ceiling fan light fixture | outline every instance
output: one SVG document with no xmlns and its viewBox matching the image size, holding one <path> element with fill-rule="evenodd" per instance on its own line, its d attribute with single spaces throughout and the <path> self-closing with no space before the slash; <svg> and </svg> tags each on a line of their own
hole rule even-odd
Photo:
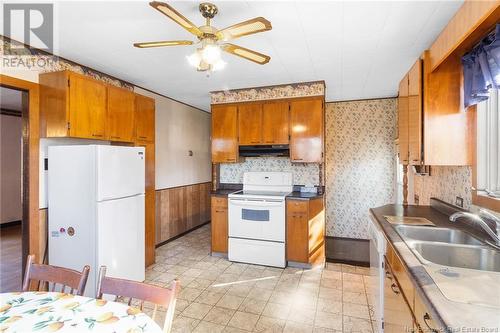
<svg viewBox="0 0 500 333">
<path fill-rule="evenodd" d="M 189 64 L 193 67 L 197 68 L 199 67 L 202 60 L 200 49 L 197 49 L 194 53 L 188 56 L 186 56 L 186 58 Z"/>
<path fill-rule="evenodd" d="M 221 60 L 221 50 L 219 46 L 213 44 L 209 44 L 204 47 L 201 53 L 201 54 L 203 61 L 211 65 L 215 64 Z"/>
<path fill-rule="evenodd" d="M 219 60 L 219 61 L 212 65 L 212 71 L 216 71 L 223 70 L 225 67 L 227 63 L 224 60 L 220 59 Z"/>
</svg>

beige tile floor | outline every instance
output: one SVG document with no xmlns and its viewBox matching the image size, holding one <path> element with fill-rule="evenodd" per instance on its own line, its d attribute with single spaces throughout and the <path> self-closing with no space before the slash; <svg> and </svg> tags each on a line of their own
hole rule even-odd
<svg viewBox="0 0 500 333">
<path fill-rule="evenodd" d="M 372 332 L 367 294 L 368 276 L 368 268 L 336 264 L 329 264 L 323 269 L 306 270 L 291 268 L 282 269 L 237 263 L 232 263 L 225 259 L 210 256 L 210 229 L 207 225 L 156 249 L 156 264 L 147 269 L 146 276 L 147 282 L 167 287 L 173 279 L 178 278 L 182 287 L 176 307 L 176 313 L 172 332 L 364 332 Z M 156 320 L 162 324 L 163 316 L 159 315 Z"/>
</svg>

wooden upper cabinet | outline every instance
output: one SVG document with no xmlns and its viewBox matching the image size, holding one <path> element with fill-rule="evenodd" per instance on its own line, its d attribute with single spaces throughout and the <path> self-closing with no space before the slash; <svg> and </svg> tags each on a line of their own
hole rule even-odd
<svg viewBox="0 0 500 333">
<path fill-rule="evenodd" d="M 141 95 L 135 94 L 135 136 L 137 141 L 148 142 L 155 142 L 155 100 L 151 98 Z"/>
<path fill-rule="evenodd" d="M 263 104 L 262 109 L 262 144 L 289 144 L 289 102 L 271 102 Z"/>
<path fill-rule="evenodd" d="M 133 92 L 128 90 L 116 87 L 108 86 L 107 112 L 106 133 L 110 141 L 119 141 L 132 142 L 134 138 L 134 114 L 135 110 L 134 103 L 135 96 Z"/>
<path fill-rule="evenodd" d="M 408 74 L 408 140 L 409 162 L 410 165 L 420 165 L 422 158 L 422 79 L 422 63 L 420 58 L 411 68 Z"/>
<path fill-rule="evenodd" d="M 401 81 L 399 85 L 398 104 L 398 129 L 399 151 L 399 155 L 400 163 L 407 165 L 409 161 L 409 118 L 408 91 L 408 75 L 406 75 Z"/>
<path fill-rule="evenodd" d="M 57 72 L 45 73 L 39 75 L 40 91 L 40 103 L 42 136 L 53 137 L 70 137 L 100 139 L 106 139 L 105 134 L 107 99 L 107 88 L 106 84 L 83 75 L 67 71 L 61 71 Z"/>
<path fill-rule="evenodd" d="M 292 100 L 290 103 L 290 156 L 292 162 L 300 162 L 321 163 L 323 155 L 323 127 L 324 119 L 323 98 Z"/>
<path fill-rule="evenodd" d="M 70 73 L 69 78 L 69 135 L 72 137 L 98 139 L 106 139 L 106 111 L 107 107 L 106 102 L 107 88 L 105 84 L 88 77 L 78 74 Z"/>
<path fill-rule="evenodd" d="M 238 108 L 234 105 L 213 105 L 211 109 L 212 113 L 212 163 L 229 163 L 238 161 Z"/>
<path fill-rule="evenodd" d="M 239 139 L 239 145 L 257 145 L 262 143 L 262 104 L 254 103 L 249 104 L 242 104 L 238 106 L 238 117 Z"/>
</svg>

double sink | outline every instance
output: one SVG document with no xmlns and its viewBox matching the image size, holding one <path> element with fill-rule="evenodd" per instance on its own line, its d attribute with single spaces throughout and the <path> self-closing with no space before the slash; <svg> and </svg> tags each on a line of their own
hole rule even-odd
<svg viewBox="0 0 500 333">
<path fill-rule="evenodd" d="M 500 252 L 490 247 L 482 241 L 462 231 L 456 229 L 436 227 L 419 226 L 398 225 L 394 227 L 398 233 L 406 242 L 423 263 L 426 261 L 436 264 L 446 266 L 478 270 L 496 272 L 500 272 Z"/>
</svg>

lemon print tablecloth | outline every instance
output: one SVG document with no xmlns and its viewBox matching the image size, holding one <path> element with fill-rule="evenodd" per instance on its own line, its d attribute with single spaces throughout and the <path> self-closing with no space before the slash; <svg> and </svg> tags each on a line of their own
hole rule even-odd
<svg viewBox="0 0 500 333">
<path fill-rule="evenodd" d="M 0 294 L 0 333 L 40 332 L 95 332 L 104 333 L 108 332 L 141 333 L 159 333 L 163 330 L 148 316 L 139 310 L 126 304 L 61 293 L 49 292 L 24 292 L 20 293 L 6 293 Z"/>
</svg>

